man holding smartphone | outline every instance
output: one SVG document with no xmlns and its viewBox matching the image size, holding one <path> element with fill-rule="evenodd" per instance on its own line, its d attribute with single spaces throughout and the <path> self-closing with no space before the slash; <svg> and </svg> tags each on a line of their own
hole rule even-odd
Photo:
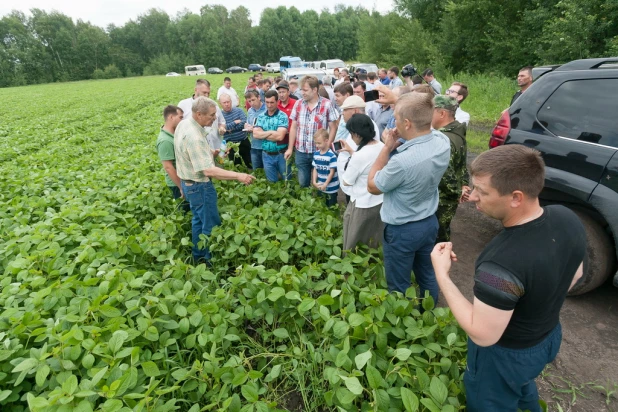
<svg viewBox="0 0 618 412">
<path fill-rule="evenodd" d="M 398 99 L 395 108 L 396 131 L 388 134 L 384 147 L 370 170 L 368 180 L 368 192 L 375 195 L 384 194 L 384 200 L 381 212 L 382 221 L 385 223 L 383 249 L 386 278 L 389 290 L 405 293 L 411 284 L 411 275 L 413 271 L 420 290 L 419 296 L 424 297 L 427 290 L 433 298 L 434 302 L 438 301 L 439 290 L 430 257 L 438 232 L 438 221 L 435 215 L 439 200 L 438 185 L 448 165 L 450 157 L 450 146 L 448 138 L 440 132 L 431 129 L 431 122 L 434 110 L 433 96 L 427 94 L 409 93 Z M 399 142 L 400 136 L 404 143 Z"/>
</svg>

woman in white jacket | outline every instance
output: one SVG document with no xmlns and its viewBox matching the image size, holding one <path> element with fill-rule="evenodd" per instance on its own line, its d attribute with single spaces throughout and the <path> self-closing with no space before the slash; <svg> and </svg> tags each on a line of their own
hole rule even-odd
<svg viewBox="0 0 618 412">
<path fill-rule="evenodd" d="M 383 200 L 383 195 L 373 195 L 367 191 L 367 183 L 369 171 L 376 160 L 384 144 L 375 138 L 375 130 L 374 125 L 370 117 L 364 114 L 354 114 L 346 124 L 346 128 L 350 133 L 351 138 L 357 147 L 355 148 L 342 139 L 342 151 L 348 152 L 351 156 L 343 170 L 338 171 L 342 185 L 347 186 L 346 191 L 351 197 L 344 215 L 343 242 L 343 250 L 353 250 L 359 242 L 375 248 L 382 243 L 383 223 L 380 216 L 380 211 Z"/>
</svg>

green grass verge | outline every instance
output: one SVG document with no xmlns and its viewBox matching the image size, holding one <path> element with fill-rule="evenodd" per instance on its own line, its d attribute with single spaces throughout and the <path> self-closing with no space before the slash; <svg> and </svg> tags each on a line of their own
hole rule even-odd
<svg viewBox="0 0 618 412">
<path fill-rule="evenodd" d="M 484 131 L 480 131 L 472 129 L 469 129 L 466 136 L 468 152 L 476 153 L 480 153 L 489 149 L 488 145 L 490 136 L 490 133 Z"/>
<path fill-rule="evenodd" d="M 469 96 L 462 105 L 463 109 L 471 114 L 471 122 L 475 125 L 492 127 L 498 119 L 502 111 L 507 108 L 513 95 L 517 90 L 517 84 L 512 80 L 502 76 L 482 75 L 477 74 L 473 75 L 463 73 L 461 74 L 447 76 L 445 80 L 439 79 L 442 83 L 443 87 L 443 92 L 445 92 L 453 81 L 458 81 L 467 85 L 469 90 Z"/>
</svg>

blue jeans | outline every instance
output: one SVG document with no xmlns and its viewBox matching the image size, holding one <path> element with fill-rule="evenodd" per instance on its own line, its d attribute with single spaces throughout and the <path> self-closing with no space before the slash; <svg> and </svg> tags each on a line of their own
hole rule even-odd
<svg viewBox="0 0 618 412">
<path fill-rule="evenodd" d="M 313 153 L 302 153 L 295 149 L 295 163 L 297 167 L 298 171 L 298 180 L 301 187 L 308 187 L 310 186 L 312 170 Z"/>
<path fill-rule="evenodd" d="M 262 158 L 264 170 L 267 178 L 270 182 L 276 182 L 280 180 L 279 175 L 282 180 L 290 180 L 291 176 L 291 166 L 286 166 L 286 161 L 283 153 L 275 155 L 270 155 L 263 151 L 262 152 Z"/>
<path fill-rule="evenodd" d="M 397 291 L 405 293 L 411 284 L 411 272 L 414 271 L 415 277 L 420 289 L 420 297 L 424 296 L 425 290 L 429 291 L 436 305 L 438 301 L 439 289 L 430 256 L 434 246 L 438 231 L 438 222 L 435 214 L 422 220 L 398 225 L 385 224 L 384 231 L 383 253 L 387 284 L 390 291 Z"/>
<path fill-rule="evenodd" d="M 192 251 L 194 260 L 197 262 L 201 260 L 209 260 L 211 257 L 207 243 L 203 249 L 198 248 L 201 233 L 209 237 L 214 226 L 220 226 L 221 222 L 217 206 L 217 194 L 212 182 L 198 182 L 188 183 L 182 180 L 182 187 L 185 197 L 188 201 L 193 214 L 192 221 L 192 239 L 193 247 Z"/>
<path fill-rule="evenodd" d="M 546 365 L 554 360 L 560 348 L 562 336 L 561 326 L 559 323 L 542 342 L 530 348 L 522 349 L 510 349 L 502 347 L 496 344 L 488 347 L 481 347 L 475 344 L 472 340 L 468 339 L 467 367 L 464 376 L 464 382 L 466 393 L 467 411 L 473 412 L 482 411 L 515 411 L 519 409 L 534 412 L 540 412 L 539 397 L 535 379 L 543 370 Z"/>
<path fill-rule="evenodd" d="M 318 195 L 326 200 L 325 201 L 325 202 L 328 207 L 331 207 L 337 204 L 337 198 L 338 194 L 337 192 L 333 193 L 327 193 L 320 191 L 318 191 Z"/>
<path fill-rule="evenodd" d="M 250 152 L 251 156 L 251 162 L 254 170 L 260 168 L 264 169 L 264 166 L 262 158 L 262 154 L 263 150 L 259 149 L 251 148 Z"/>
</svg>

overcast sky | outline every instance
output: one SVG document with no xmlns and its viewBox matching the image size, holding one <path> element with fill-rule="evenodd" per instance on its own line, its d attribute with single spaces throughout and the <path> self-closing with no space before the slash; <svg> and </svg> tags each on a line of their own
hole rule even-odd
<svg viewBox="0 0 618 412">
<path fill-rule="evenodd" d="M 340 3 L 354 7 L 359 5 L 370 10 L 374 9 L 382 13 L 390 11 L 392 7 L 392 0 L 314 0 L 310 1 L 302 0 L 277 0 L 255 1 L 229 0 L 204 2 L 184 0 L 84 0 L 80 1 L 72 0 L 30 0 L 8 1 L 1 0 L 0 5 L 0 16 L 6 15 L 12 10 L 18 10 L 28 14 L 29 9 L 37 8 L 49 11 L 56 10 L 73 18 L 73 20 L 82 19 L 104 28 L 109 24 L 122 25 L 131 19 L 135 20 L 139 15 L 144 13 L 151 8 L 157 8 L 163 10 L 173 17 L 181 10 L 187 9 L 197 14 L 201 6 L 208 4 L 224 4 L 229 11 L 243 5 L 249 9 L 254 24 L 258 23 L 262 10 L 268 7 L 275 8 L 279 6 L 289 7 L 294 6 L 301 11 L 312 9 L 318 11 L 327 6 L 332 12 L 334 4 Z"/>
</svg>

